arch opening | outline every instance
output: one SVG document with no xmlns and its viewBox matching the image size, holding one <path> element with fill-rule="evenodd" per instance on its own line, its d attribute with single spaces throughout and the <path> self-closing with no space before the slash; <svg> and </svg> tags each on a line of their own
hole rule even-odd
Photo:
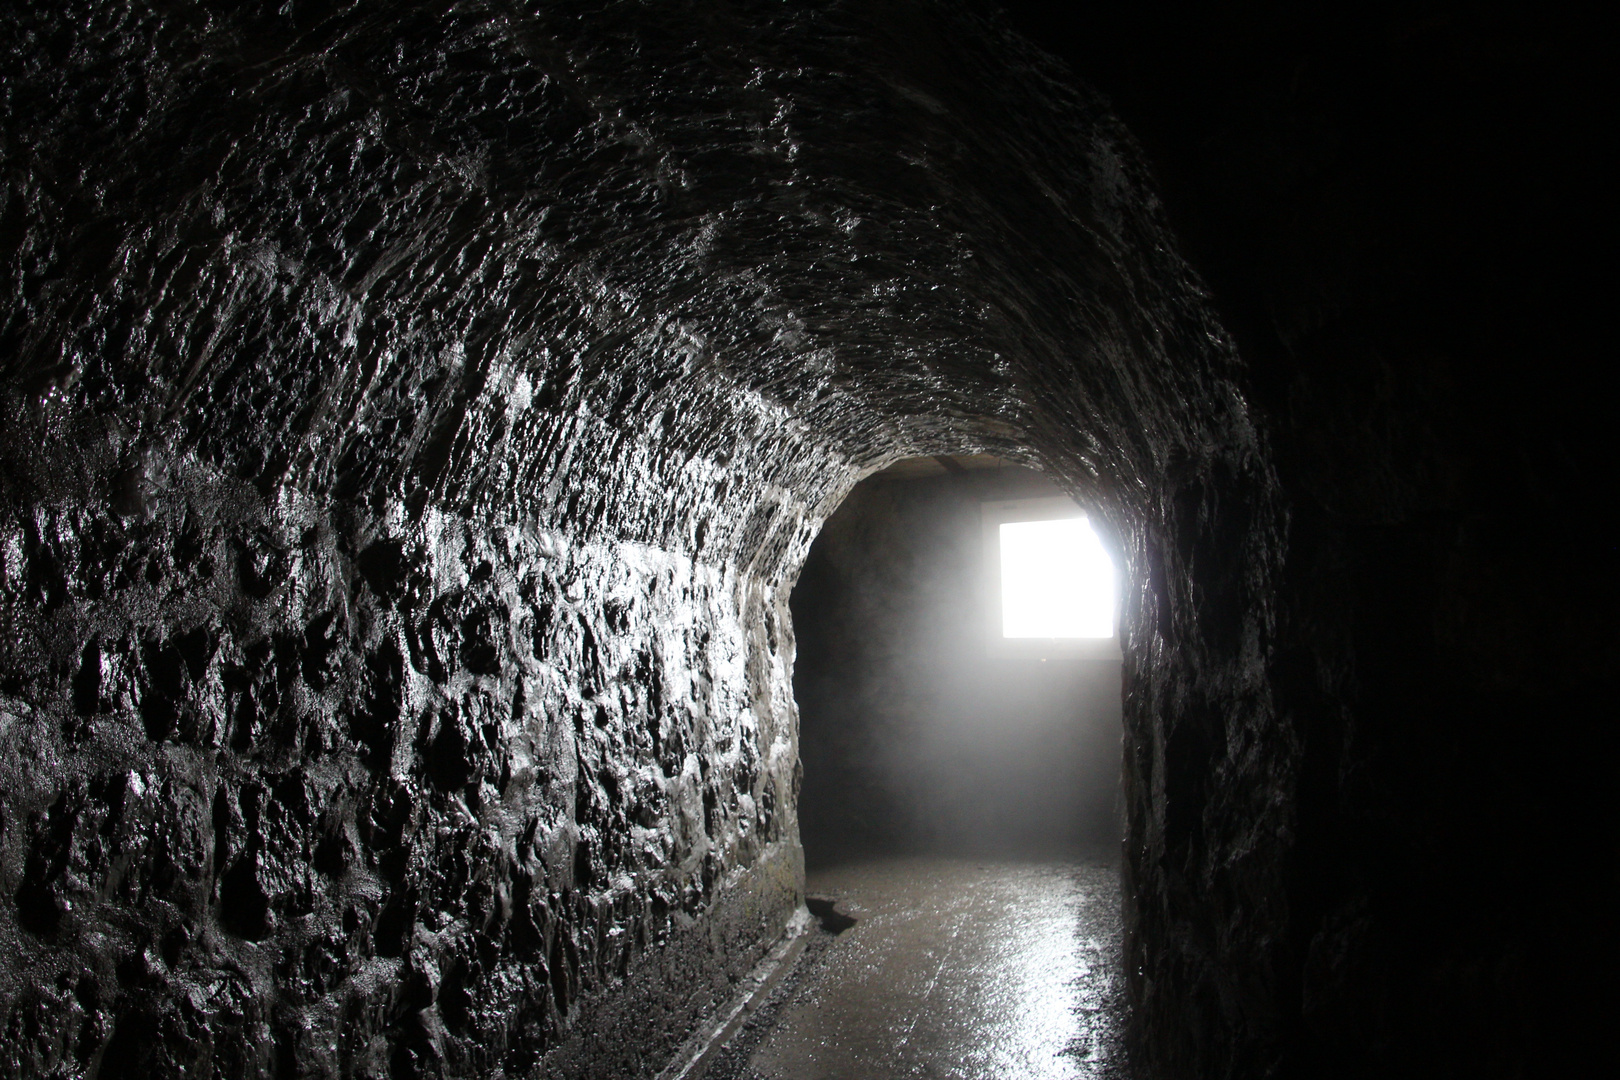
<svg viewBox="0 0 1620 1080">
<path fill-rule="evenodd" d="M 808 867 L 862 856 L 921 853 L 998 857 L 1086 854 L 1116 863 L 1122 838 L 1120 670 L 1112 602 L 1106 612 L 1106 637 L 1044 633 L 1006 636 L 1003 552 L 997 545 L 1003 520 L 1077 521 L 1083 512 L 1042 473 L 986 456 L 905 459 L 858 483 L 823 526 L 794 585 L 791 601 L 796 646 L 794 672 L 803 772 L 798 819 Z"/>
<path fill-rule="evenodd" d="M 817 919 L 792 982 L 726 1051 L 719 1077 L 822 1075 L 868 1077 L 953 1072 L 1016 1079 L 1123 1076 L 1125 1019 L 1120 862 L 1122 851 L 1121 682 L 1112 566 L 1079 506 L 1042 472 L 985 454 L 902 459 L 856 483 L 820 529 L 792 586 L 793 684 L 799 719 L 798 827 L 805 858 L 807 900 Z M 1047 572 L 1106 595 L 1087 621 L 1060 609 L 1031 635 L 1006 636 L 1004 590 L 1042 558 L 1059 562 Z M 1005 524 L 1063 527 L 1057 541 L 1030 549 L 1003 543 Z M 1061 598 L 1075 605 L 1099 600 L 1074 586 Z M 1103 570 L 1103 582 L 1077 580 L 1076 569 Z"/>
</svg>

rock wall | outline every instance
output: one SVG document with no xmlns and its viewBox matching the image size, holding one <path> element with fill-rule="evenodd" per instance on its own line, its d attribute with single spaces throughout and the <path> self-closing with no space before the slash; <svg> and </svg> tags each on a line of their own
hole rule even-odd
<svg viewBox="0 0 1620 1080">
<path fill-rule="evenodd" d="M 1279 720 L 1268 680 L 1284 514 L 1234 353 L 1175 248 L 1128 135 L 1048 58 L 950 4 L 705 5 L 302 2 L 267 8 L 79 0 L 0 12 L 1 254 L 8 300 L 0 317 L 0 731 L 0 1012 L 6 1075 L 649 1075 L 701 1009 L 766 947 L 798 899 L 789 587 L 815 530 L 857 478 L 903 455 L 985 451 L 1036 465 L 1104 513 L 1124 548 L 1133 987 L 1145 1032 L 1173 1023 L 1213 981 L 1263 1029 L 1276 974 L 1298 742 Z"/>
<path fill-rule="evenodd" d="M 11 995 L 3 1065 L 20 1075 L 85 1070 L 108 1076 L 271 1074 L 294 1065 L 336 1075 L 524 1075 L 540 1062 L 610 1076 L 646 1071 L 708 997 L 725 991 L 797 904 L 793 705 L 787 687 L 788 643 L 764 632 L 776 593 L 737 573 L 636 544 L 579 543 L 522 523 L 481 527 L 429 508 L 413 523 L 401 512 L 364 537 L 334 531 L 331 515 L 283 488 L 271 504 L 247 484 L 179 470 L 157 510 L 112 520 L 81 503 L 44 506 L 6 524 L 9 673 L 4 701 L 5 893 L 15 904 L 5 983 Z M 614 1029 L 614 998 L 665 980 L 683 983 L 683 998 L 663 1005 L 664 1042 L 628 1046 Z"/>
</svg>

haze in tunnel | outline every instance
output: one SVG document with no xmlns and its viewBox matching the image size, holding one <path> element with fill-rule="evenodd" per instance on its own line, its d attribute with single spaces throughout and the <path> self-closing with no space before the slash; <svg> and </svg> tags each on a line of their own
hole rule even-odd
<svg viewBox="0 0 1620 1080">
<path fill-rule="evenodd" d="M 1103 1080 L 1124 1075 L 1124 990 L 1119 872 L 1120 688 L 1113 564 L 1085 513 L 1040 473 L 980 455 L 904 460 L 856 486 L 813 543 L 791 601 L 799 647 L 795 669 L 804 774 L 799 803 L 810 909 L 823 918 L 787 986 L 767 1001 L 717 1063 L 716 1080 L 884 1080 L 896 1076 L 950 1076 L 968 1080 Z"/>
<path fill-rule="evenodd" d="M 920 852 L 993 855 L 1087 851 L 1117 857 L 1120 754 L 1120 681 L 1118 651 L 1112 640 L 1113 583 L 1079 577 L 1077 570 L 1112 569 L 1092 527 L 1043 475 L 989 458 L 970 458 L 951 471 L 929 459 L 904 462 L 861 483 L 833 515 L 812 548 L 791 599 L 798 645 L 794 682 L 801 713 L 801 834 L 810 866 L 863 854 Z M 1015 540 L 1039 528 L 1082 529 L 1076 558 L 1060 542 L 1053 577 L 1041 578 L 1040 552 L 1005 547 L 1009 520 Z M 1106 591 L 1102 612 L 1073 605 L 1098 598 Z M 1056 598 L 1066 602 L 1044 613 L 1030 604 Z M 1017 522 L 1019 506 L 1032 506 L 1035 522 Z M 1022 603 L 1008 623 L 1007 597 Z"/>
</svg>

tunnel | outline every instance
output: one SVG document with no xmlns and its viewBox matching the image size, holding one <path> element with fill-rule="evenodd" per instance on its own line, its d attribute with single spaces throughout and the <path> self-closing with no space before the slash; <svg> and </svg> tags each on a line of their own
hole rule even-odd
<svg viewBox="0 0 1620 1080">
<path fill-rule="evenodd" d="M 1066 29 L 979 3 L 294 2 L 258 6 L 71 0 L 3 12 L 0 387 L 0 1075 L 24 1077 L 654 1077 L 782 941 L 806 900 L 793 595 L 817 537 L 864 482 L 905 460 L 994 460 L 1038 476 L 1091 514 L 1119 565 L 1118 858 L 1126 1039 L 1135 1073 L 1150 1078 L 1550 1075 L 1599 1054 L 1614 950 L 1612 805 L 1615 549 L 1592 504 L 1613 489 L 1596 363 L 1572 311 L 1602 306 L 1550 247 L 1584 228 L 1580 165 L 1541 105 L 1578 97 L 1549 23 L 1384 16 L 1300 28 L 1260 7 L 1203 33 L 1097 13 Z"/>
<path fill-rule="evenodd" d="M 1121 841 L 1121 659 L 1114 625 L 1118 578 L 1101 540 L 1093 540 L 1104 587 L 1093 597 L 1061 574 L 1078 545 L 1065 543 L 1052 553 L 1015 551 L 1000 542 L 1003 524 L 1080 525 L 1085 536 L 1097 536 L 1084 512 L 1041 472 L 983 456 L 904 459 L 859 483 L 821 528 L 789 597 L 796 641 L 793 678 L 800 733 L 799 833 L 808 867 L 928 852 L 972 858 L 1034 858 L 1089 854 L 1114 864 Z M 1029 589 L 1037 601 L 1053 593 L 1053 610 L 1021 611 L 1030 601 L 1007 590 Z M 1028 585 L 1002 572 L 1007 559 L 1033 576 Z M 1090 604 L 1101 614 L 1101 625 L 1081 624 Z"/>
<path fill-rule="evenodd" d="M 757 997 L 745 1023 L 704 1062 L 708 1080 L 815 1077 L 993 1076 L 1003 1080 L 1113 1080 L 1125 1076 L 1120 857 L 1122 834 L 1122 691 L 1115 558 L 1087 512 L 1039 471 L 983 455 L 903 459 L 855 485 L 813 540 L 789 600 L 796 642 L 792 682 L 799 715 L 799 823 L 810 924 L 790 940 L 776 987 Z"/>
</svg>

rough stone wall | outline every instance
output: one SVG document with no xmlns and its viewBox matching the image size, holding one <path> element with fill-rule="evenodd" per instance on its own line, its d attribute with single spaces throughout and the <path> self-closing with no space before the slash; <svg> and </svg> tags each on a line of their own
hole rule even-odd
<svg viewBox="0 0 1620 1080">
<path fill-rule="evenodd" d="M 1043 57 L 950 4 L 742 5 L 302 3 L 261 8 L 82 0 L 4 10 L 0 251 L 8 299 L 0 320 L 0 665 L 5 763 L 0 772 L 0 1066 L 10 1075 L 637 1075 L 655 1071 L 695 1014 L 763 949 L 798 898 L 787 588 L 819 523 L 861 474 L 906 454 L 987 451 L 1037 464 L 1107 514 L 1125 545 L 1134 994 L 1151 1031 L 1186 1013 L 1189 988 L 1214 982 L 1267 1023 L 1296 756 L 1268 698 L 1269 602 L 1283 519 L 1234 355 L 1175 250 L 1128 137 Z"/>
<path fill-rule="evenodd" d="M 251 1075 L 299 1065 L 342 1075 L 523 1075 L 546 1055 L 608 1074 L 646 1068 L 597 1035 L 605 995 L 629 979 L 679 978 L 688 998 L 667 1005 L 673 1032 L 740 970 L 795 902 L 794 721 L 787 685 L 788 641 L 765 635 L 773 592 L 731 571 L 634 544 L 579 544 L 524 524 L 479 527 L 429 508 L 415 523 L 398 514 L 364 538 L 334 533 L 330 517 L 286 488 L 269 504 L 248 484 L 179 471 L 146 517 L 109 520 L 82 504 L 52 505 L 6 523 L 9 672 L 42 672 L 5 687 L 5 893 L 16 905 L 5 979 L 11 995 L 2 1065 L 22 1075 L 100 1068 L 100 1075 Z"/>
</svg>

